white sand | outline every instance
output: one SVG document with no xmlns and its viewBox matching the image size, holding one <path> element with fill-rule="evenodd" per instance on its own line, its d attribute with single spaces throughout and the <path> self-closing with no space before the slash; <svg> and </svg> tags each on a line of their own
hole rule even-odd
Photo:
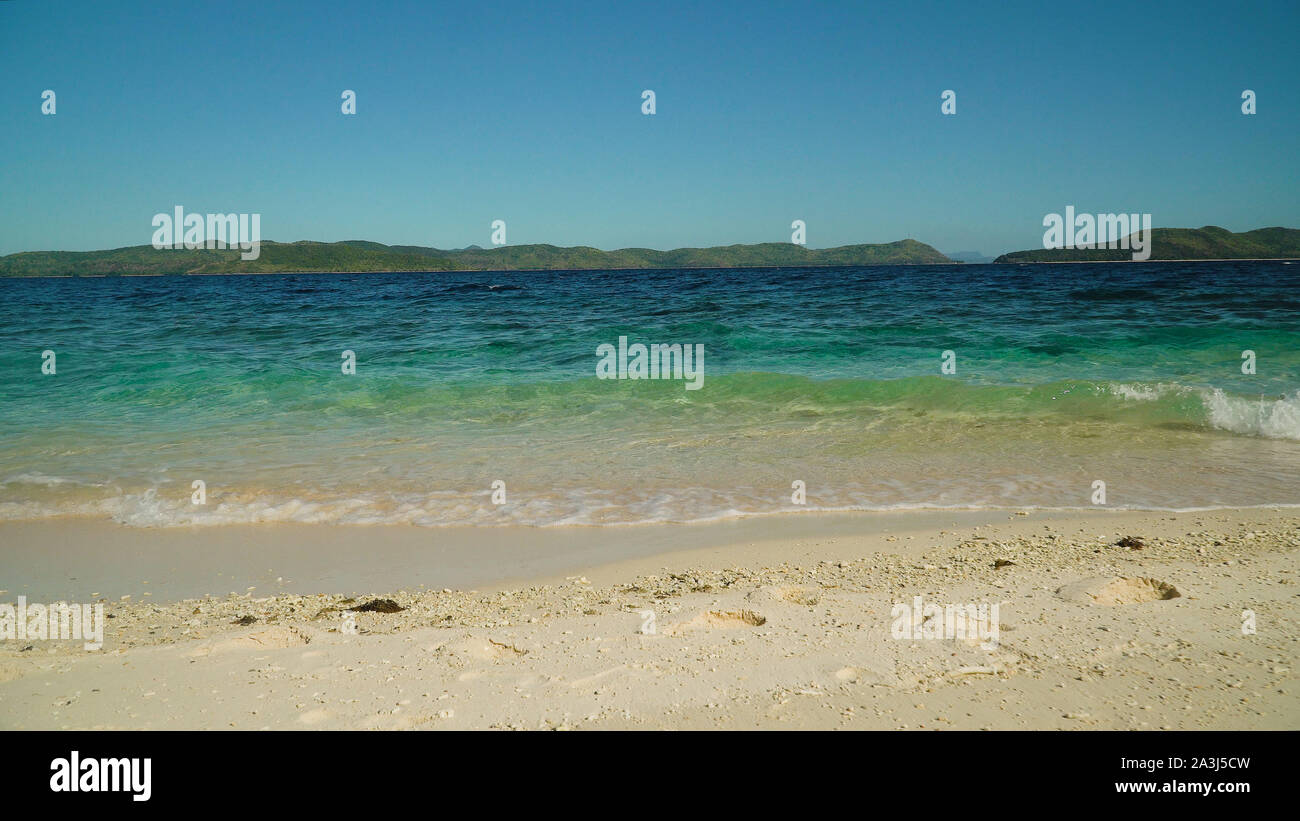
<svg viewBox="0 0 1300 821">
<path fill-rule="evenodd" d="M 94 582 L 128 587 L 127 579 L 148 570 L 162 589 L 195 590 L 245 578 L 260 555 L 282 581 L 237 594 L 167 604 L 138 578 L 127 602 L 102 592 L 111 615 L 103 649 L 90 653 L 74 642 L 0 642 L 0 728 L 861 728 L 1300 729 L 1300 704 L 1292 670 L 1300 632 L 1297 576 L 1300 518 L 1295 511 L 1242 510 L 1204 513 L 940 514 L 777 517 L 709 528 L 663 527 L 497 532 L 475 567 L 471 534 L 458 549 L 420 550 L 431 534 L 405 528 L 225 528 L 142 532 L 83 521 L 0 526 L 0 603 L 37 591 L 75 590 L 65 557 L 112 543 L 127 559 L 104 562 Z M 936 604 L 999 603 L 1000 631 L 996 647 L 973 639 L 895 639 L 890 608 L 915 596 Z M 396 614 L 356 613 L 357 635 L 343 634 L 341 610 L 379 595 L 408 608 Z M 430 580 L 452 577 L 443 560 L 467 577 L 533 579 L 478 584 L 479 591 L 434 592 Z M 245 530 L 263 548 L 221 558 Z M 551 548 L 514 565 L 508 555 L 538 545 Z M 1113 546 L 1124 534 L 1142 537 L 1141 550 Z M 1257 633 L 1242 634 L 1245 609 L 1255 612 Z M 655 613 L 655 634 L 641 634 L 645 610 Z M 257 619 L 250 627 L 230 623 L 245 615 Z"/>
</svg>

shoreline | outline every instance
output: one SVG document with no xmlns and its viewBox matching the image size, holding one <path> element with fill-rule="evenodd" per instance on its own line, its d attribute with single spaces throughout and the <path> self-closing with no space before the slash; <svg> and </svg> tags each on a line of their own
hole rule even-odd
<svg viewBox="0 0 1300 821">
<path fill-rule="evenodd" d="M 472 729 L 834 728 L 881 729 L 1300 729 L 1300 695 L 1293 683 L 1300 517 L 1294 510 L 1225 509 L 1192 513 L 1093 511 L 1052 514 L 1030 511 L 972 517 L 859 514 L 818 526 L 760 521 L 757 529 L 665 525 L 634 529 L 658 535 L 654 543 L 627 544 L 631 530 L 589 529 L 557 561 L 526 557 L 541 529 L 519 529 L 505 545 L 526 561 L 496 567 L 498 579 L 471 587 L 434 586 L 436 564 L 455 552 L 403 551 L 402 528 L 360 530 L 362 560 L 333 568 L 340 592 L 327 594 L 299 576 L 302 592 L 262 589 L 168 603 L 158 598 L 108 599 L 104 648 L 88 653 L 79 642 L 0 642 L 0 727 L 12 729 Z M 959 637 L 894 638 L 891 607 L 919 596 L 931 603 L 1000 604 L 999 636 L 993 644 Z M 150 532 L 132 529 L 94 545 L 77 541 L 93 533 L 56 524 L 28 533 L 28 548 L 46 548 L 48 563 L 71 568 L 66 549 L 117 555 Z M 228 569 L 240 535 L 155 530 L 169 546 Z M 267 526 L 306 570 L 313 551 L 344 559 L 330 540 L 294 541 L 287 526 Z M 23 592 L 13 584 L 13 523 L 0 525 L 8 603 Z M 401 612 L 347 612 L 375 598 L 395 601 Z M 138 549 L 124 576 L 156 560 L 155 546 Z M 1256 634 L 1242 631 L 1246 610 L 1259 622 Z M 371 587 L 360 582 L 398 578 L 403 585 Z M 1122 536 L 1138 537 L 1140 548 L 1117 544 Z"/>
<path fill-rule="evenodd" d="M 409 585 L 428 589 L 498 587 L 692 551 L 719 552 L 775 541 L 911 535 L 956 526 L 979 526 L 1018 517 L 1011 510 L 912 510 L 891 512 L 781 513 L 690 523 L 655 523 L 600 526 L 531 526 L 519 525 L 418 527 L 409 525 L 352 525 L 280 523 L 139 528 L 87 516 L 0 522 L 0 577 L 6 580 L 0 600 L 22 594 L 30 600 L 151 600 L 156 603 L 255 590 L 258 594 L 344 594 L 363 589 L 394 590 Z M 1047 517 L 1072 516 L 1068 510 L 1041 513 Z"/>
<path fill-rule="evenodd" d="M 495 589 L 553 580 L 577 573 L 603 575 L 661 564 L 675 556 L 691 556 L 698 562 L 715 563 L 793 545 L 848 542 L 896 552 L 916 539 L 932 540 L 958 530 L 1002 525 L 1019 534 L 1016 523 L 1031 520 L 1042 524 L 1086 522 L 1106 530 L 1162 517 L 1251 516 L 1300 516 L 1298 505 L 1264 505 L 1249 507 L 1218 507 L 1180 511 L 1085 508 L 910 509 L 895 511 L 784 511 L 695 522 L 600 525 L 453 525 L 434 527 L 398 525 L 271 523 L 138 527 L 82 516 L 0 522 L 0 603 L 22 594 L 29 601 L 135 601 L 162 604 L 204 597 L 235 595 L 343 595 L 365 590 Z"/>
</svg>

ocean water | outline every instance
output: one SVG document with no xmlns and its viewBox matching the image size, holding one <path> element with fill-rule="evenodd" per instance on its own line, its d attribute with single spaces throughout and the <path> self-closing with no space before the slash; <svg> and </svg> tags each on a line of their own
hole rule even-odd
<svg viewBox="0 0 1300 821">
<path fill-rule="evenodd" d="M 1274 262 L 727 270 L 462 273 L 3 280 L 0 321 L 0 520 L 88 514 L 137 527 L 287 521 L 434 526 L 457 524 L 589 525 L 702 520 L 769 513 L 920 508 L 1088 508 L 1100 479 L 1111 508 L 1171 509 L 1300 504 L 1300 266 Z M 631 342 L 704 346 L 703 382 L 597 379 L 598 345 Z M 206 505 L 190 502 L 194 479 L 206 482 Z M 1242 351 L 1255 351 L 1257 374 L 1242 374 Z M 341 372 L 343 350 L 356 352 L 356 375 Z M 956 354 L 956 374 L 940 373 L 945 349 Z M 491 503 L 493 481 L 505 482 L 506 505 Z M 45 350 L 55 351 L 56 374 L 41 373 Z M 806 505 L 791 502 L 796 479 L 806 485 Z"/>
</svg>

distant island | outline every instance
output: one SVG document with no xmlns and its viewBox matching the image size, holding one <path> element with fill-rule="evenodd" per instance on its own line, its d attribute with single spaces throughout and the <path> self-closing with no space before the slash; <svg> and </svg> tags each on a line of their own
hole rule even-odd
<svg viewBox="0 0 1300 821">
<path fill-rule="evenodd" d="M 0 257 L 0 277 L 253 274 L 276 273 L 402 272 L 863 266 L 867 265 L 980 263 L 989 260 L 976 252 L 941 253 L 931 246 L 909 238 L 891 243 L 850 245 L 817 250 L 790 243 L 767 243 L 667 250 L 633 248 L 605 251 L 589 246 L 564 247 L 542 244 L 447 249 L 356 240 L 329 243 L 312 241 L 285 243 L 262 241 L 259 259 L 241 260 L 239 249 L 156 249 L 149 245 L 85 252 L 59 251 L 20 252 Z M 1152 260 L 1300 259 L 1300 229 L 1274 227 L 1235 233 L 1214 225 L 1197 229 L 1157 228 L 1152 230 Z M 1091 249 L 1033 249 L 1001 254 L 993 263 L 1099 262 L 1132 260 L 1131 250 L 1095 248 Z"/>
<path fill-rule="evenodd" d="M 978 251 L 961 251 L 957 252 L 945 252 L 945 255 L 956 262 L 975 264 L 986 264 L 994 262 L 994 258 L 985 255 Z"/>
<path fill-rule="evenodd" d="M 262 241 L 259 259 L 242 261 L 238 248 L 217 250 L 157 249 L 147 245 L 100 251 L 77 252 L 59 251 L 22 252 L 0 257 L 0 276 L 17 277 L 54 276 L 186 275 L 312 272 L 381 272 L 702 268 L 835 266 L 894 264 L 941 264 L 953 261 L 929 245 L 910 239 L 890 243 L 850 245 L 826 249 L 811 249 L 790 243 L 769 243 L 662 251 L 638 248 L 604 251 L 591 247 L 563 247 L 541 244 L 447 250 L 355 240 L 330 243 L 307 241 L 288 243 Z"/>
<path fill-rule="evenodd" d="M 1151 260 L 1300 259 L 1300 230 L 1280 227 L 1265 228 L 1237 233 L 1215 226 L 1207 226 L 1197 229 L 1175 228 L 1154 228 L 1151 233 Z M 995 263 L 1025 263 L 1093 261 L 1130 261 L 1133 252 L 1123 249 L 1094 248 L 1090 249 L 1041 249 L 1018 251 L 998 256 Z"/>
</svg>

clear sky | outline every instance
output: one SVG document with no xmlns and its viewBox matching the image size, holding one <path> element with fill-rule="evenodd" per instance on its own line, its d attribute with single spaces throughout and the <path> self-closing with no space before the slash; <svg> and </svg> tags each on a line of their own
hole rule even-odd
<svg viewBox="0 0 1300 821">
<path fill-rule="evenodd" d="M 263 239 L 362 240 L 447 247 L 490 244 L 490 222 L 506 219 L 509 243 L 672 248 L 789 240 L 791 220 L 805 219 L 811 248 L 913 237 L 945 251 L 1001 252 L 1041 246 L 1043 215 L 1074 205 L 1081 212 L 1150 212 L 1155 226 L 1300 227 L 1300 2 L 877 3 L 509 2 L 94 2 L 4 0 L 0 2 L 0 254 L 26 250 L 83 250 L 149 243 L 152 216 L 180 205 L 191 211 L 260 213 Z M 342 90 L 357 91 L 357 115 L 340 113 Z M 1256 91 L 1258 114 L 1241 114 L 1242 90 Z M 957 114 L 940 114 L 943 90 L 957 92 Z M 656 91 L 657 114 L 641 114 L 643 89 Z M 56 115 L 40 113 L 44 89 L 56 91 Z"/>
</svg>

